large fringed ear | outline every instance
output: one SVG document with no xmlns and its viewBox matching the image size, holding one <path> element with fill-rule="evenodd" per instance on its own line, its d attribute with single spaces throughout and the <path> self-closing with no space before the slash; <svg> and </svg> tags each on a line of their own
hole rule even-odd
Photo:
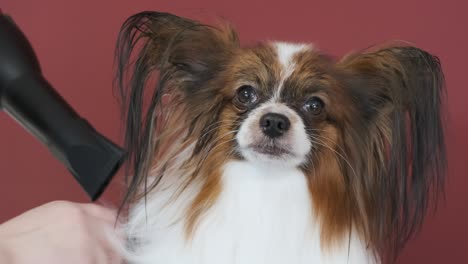
<svg viewBox="0 0 468 264">
<path fill-rule="evenodd" d="M 116 63 L 116 70 L 115 83 L 117 87 L 122 101 L 124 121 L 126 127 L 125 138 L 125 146 L 128 152 L 128 169 L 127 174 L 133 174 L 126 200 L 144 183 L 146 187 L 147 176 L 158 143 L 154 140 L 156 131 L 164 125 L 160 121 L 161 117 L 167 117 L 170 111 L 177 108 L 177 103 L 182 103 L 185 95 L 190 98 L 196 93 L 203 93 L 203 85 L 222 70 L 238 43 L 238 39 L 234 30 L 230 26 L 218 27 L 208 26 L 192 20 L 166 13 L 154 12 L 141 12 L 130 17 L 123 24 L 119 34 L 115 53 Z M 163 107 L 162 100 L 164 95 L 179 102 L 171 102 L 172 107 Z"/>
<path fill-rule="evenodd" d="M 225 24 L 221 27 L 214 27 L 202 24 L 196 21 L 176 16 L 168 13 L 152 12 L 142 12 L 132 16 L 124 22 L 119 35 L 116 48 L 117 76 L 118 85 L 122 87 L 126 86 L 125 81 L 132 80 L 131 88 L 136 89 L 139 81 L 145 81 L 151 71 L 158 70 L 163 71 L 178 70 L 190 75 L 184 77 L 189 77 L 193 80 L 200 79 L 205 79 L 213 75 L 213 71 L 222 66 L 232 50 L 239 45 L 237 34 L 229 25 Z"/>
<path fill-rule="evenodd" d="M 370 242 L 391 257 L 395 257 L 408 240 L 420 229 L 428 208 L 437 203 L 436 199 L 443 190 L 446 171 L 446 149 L 444 141 L 444 101 L 446 93 L 443 72 L 438 58 L 420 49 L 409 46 L 395 46 L 347 56 L 337 66 L 345 72 L 354 95 L 354 100 L 367 124 L 367 153 L 364 158 L 366 172 L 360 177 L 365 177 L 366 187 L 360 188 L 370 193 L 365 194 L 367 214 Z"/>
<path fill-rule="evenodd" d="M 154 80 L 155 75 L 159 75 L 159 84 L 165 84 L 172 81 L 172 85 L 159 85 L 159 89 L 153 89 L 158 94 L 172 93 L 172 89 L 177 87 L 179 91 L 191 91 L 195 88 L 201 88 L 200 83 L 208 80 L 214 76 L 222 69 L 235 47 L 239 45 L 237 34 L 228 24 L 222 24 L 222 27 L 215 27 L 202 24 L 196 21 L 165 13 L 147 11 L 136 14 L 128 18 L 123 24 L 118 37 L 115 53 L 116 63 L 116 70 L 115 83 L 118 88 L 124 106 L 130 109 L 138 109 L 144 105 L 141 100 L 149 80 Z"/>
</svg>

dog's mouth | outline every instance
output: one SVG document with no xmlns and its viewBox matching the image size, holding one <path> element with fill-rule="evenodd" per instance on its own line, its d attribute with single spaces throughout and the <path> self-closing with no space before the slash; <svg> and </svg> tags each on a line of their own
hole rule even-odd
<svg viewBox="0 0 468 264">
<path fill-rule="evenodd" d="M 289 150 L 283 147 L 276 145 L 256 144 L 252 144 L 248 147 L 250 148 L 256 152 L 260 154 L 268 155 L 269 156 L 278 157 L 292 154 Z"/>
</svg>

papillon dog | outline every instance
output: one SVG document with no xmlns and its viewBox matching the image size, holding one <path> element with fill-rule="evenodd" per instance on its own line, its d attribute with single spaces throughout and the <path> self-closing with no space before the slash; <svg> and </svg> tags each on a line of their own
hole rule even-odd
<svg viewBox="0 0 468 264">
<path fill-rule="evenodd" d="M 404 246 L 420 229 L 428 209 L 432 209 L 443 190 L 446 167 L 446 151 L 444 141 L 444 78 L 438 57 L 411 45 L 396 45 L 376 46 L 335 60 L 310 44 L 281 42 L 264 42 L 242 47 L 232 26 L 225 22 L 212 26 L 167 13 L 143 12 L 132 16 L 123 24 L 117 43 L 116 53 L 117 59 L 116 82 L 120 90 L 126 118 L 126 147 L 129 153 L 130 177 L 125 203 L 129 207 L 124 227 L 128 240 L 126 247 L 128 262 L 138 264 L 260 264 L 345 263 L 356 264 L 393 262 Z"/>
</svg>

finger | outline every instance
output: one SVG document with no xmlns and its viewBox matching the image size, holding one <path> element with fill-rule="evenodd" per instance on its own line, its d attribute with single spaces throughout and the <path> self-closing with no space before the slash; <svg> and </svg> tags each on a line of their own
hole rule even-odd
<svg viewBox="0 0 468 264">
<path fill-rule="evenodd" d="M 119 264 L 123 263 L 123 259 L 120 255 L 115 252 L 117 251 L 107 251 L 104 253 L 106 258 L 107 263 L 112 264 Z"/>
<path fill-rule="evenodd" d="M 119 232 L 115 230 L 111 230 L 109 226 L 105 226 L 97 232 L 101 232 L 102 237 L 101 235 L 98 239 L 99 243 L 99 250 L 101 255 L 98 263 L 101 263 L 103 261 L 102 263 L 116 264 L 120 263 L 122 262 L 122 258 L 118 252 L 122 252 L 124 245 L 125 241 L 122 236 Z M 95 229 L 98 229 L 97 225 Z"/>
<path fill-rule="evenodd" d="M 86 204 L 81 204 L 81 208 L 89 215 L 102 219 L 109 222 L 115 223 L 115 222 L 117 218 L 117 213 L 115 210 L 101 206 L 94 204 L 88 203 Z"/>
<path fill-rule="evenodd" d="M 95 259 L 93 263 L 100 264 L 111 264 L 104 249 L 98 246 L 99 247 L 94 248 L 94 257 Z"/>
<path fill-rule="evenodd" d="M 125 235 L 124 231 L 121 227 L 112 225 L 104 221 L 99 221 L 90 227 L 92 231 L 95 235 L 98 240 L 101 244 L 104 247 L 111 251 L 120 251 L 124 245 L 125 241 Z"/>
<path fill-rule="evenodd" d="M 116 264 L 119 263 L 115 261 L 115 253 L 112 252 L 108 250 L 102 249 L 98 252 L 96 253 L 97 257 L 97 263 L 102 264 Z"/>
</svg>

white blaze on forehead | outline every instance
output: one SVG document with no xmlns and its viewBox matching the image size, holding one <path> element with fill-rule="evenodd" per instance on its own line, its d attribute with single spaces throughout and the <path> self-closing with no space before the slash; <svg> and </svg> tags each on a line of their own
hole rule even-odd
<svg viewBox="0 0 468 264">
<path fill-rule="evenodd" d="M 283 88 L 284 81 L 292 74 L 295 68 L 295 63 L 293 59 L 296 54 L 303 51 L 312 49 L 312 45 L 302 44 L 297 44 L 281 42 L 276 42 L 272 45 L 274 45 L 277 54 L 278 60 L 281 66 L 281 74 L 279 83 L 277 87 L 276 86 L 276 91 L 273 97 L 273 100 L 276 101 L 279 99 L 281 91 Z"/>
</svg>

